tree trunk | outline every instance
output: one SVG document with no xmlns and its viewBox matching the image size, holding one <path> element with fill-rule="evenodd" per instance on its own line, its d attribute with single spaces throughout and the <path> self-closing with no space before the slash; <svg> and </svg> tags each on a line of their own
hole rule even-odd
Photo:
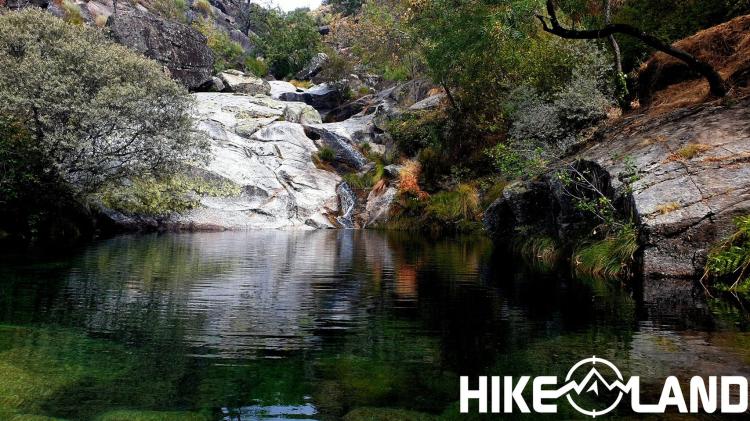
<svg viewBox="0 0 750 421">
<path fill-rule="evenodd" d="M 608 24 L 599 29 L 591 30 L 573 30 L 562 27 L 557 19 L 556 10 L 553 0 L 547 0 L 546 6 L 549 17 L 537 16 L 542 23 L 544 31 L 568 39 L 598 39 L 607 38 L 616 33 L 620 33 L 634 37 L 655 49 L 685 62 L 690 68 L 706 78 L 710 86 L 711 95 L 720 97 L 726 96 L 727 86 L 725 81 L 711 65 L 699 59 L 685 51 L 667 44 L 655 37 L 627 24 Z"/>
<path fill-rule="evenodd" d="M 614 59 L 615 69 L 618 75 L 623 74 L 623 69 L 622 65 L 620 48 L 618 43 L 613 33 L 612 35 L 609 36 L 609 41 L 613 51 Z M 609 25 L 611 22 L 611 0 L 605 0 L 605 25 Z"/>
</svg>

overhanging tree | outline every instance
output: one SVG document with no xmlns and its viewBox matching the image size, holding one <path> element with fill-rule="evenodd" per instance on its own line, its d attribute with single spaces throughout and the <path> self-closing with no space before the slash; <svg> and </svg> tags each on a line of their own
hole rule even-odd
<svg viewBox="0 0 750 421">
<path fill-rule="evenodd" d="M 638 39 L 655 49 L 680 60 L 687 64 L 689 68 L 703 76 L 709 82 L 711 94 L 720 97 L 726 96 L 727 90 L 727 84 L 718 72 L 708 63 L 683 50 L 668 44 L 653 36 L 633 26 L 619 23 L 609 23 L 598 29 L 584 30 L 578 30 L 566 28 L 561 25 L 557 16 L 556 7 L 553 0 L 546 0 L 547 17 L 537 14 L 537 17 L 542 24 L 544 31 L 566 39 L 599 39 L 608 38 L 615 34 L 624 34 Z"/>
</svg>

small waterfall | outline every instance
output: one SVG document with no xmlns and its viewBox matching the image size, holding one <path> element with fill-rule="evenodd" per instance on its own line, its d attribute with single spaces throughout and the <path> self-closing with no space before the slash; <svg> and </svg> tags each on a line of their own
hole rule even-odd
<svg viewBox="0 0 750 421">
<path fill-rule="evenodd" d="M 354 229 L 354 223 L 353 218 L 356 205 L 356 197 L 350 186 L 345 182 L 341 182 L 336 189 L 339 199 L 339 207 L 341 212 L 341 216 L 337 217 L 337 221 L 343 228 L 350 229 Z"/>
</svg>

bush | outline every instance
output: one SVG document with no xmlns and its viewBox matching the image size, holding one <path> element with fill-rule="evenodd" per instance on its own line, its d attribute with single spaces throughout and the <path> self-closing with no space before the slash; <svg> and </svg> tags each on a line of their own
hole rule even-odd
<svg viewBox="0 0 750 421">
<path fill-rule="evenodd" d="M 245 72 L 249 72 L 258 77 L 263 77 L 267 76 L 269 71 L 268 66 L 265 61 L 252 57 L 246 57 L 244 63 Z"/>
<path fill-rule="evenodd" d="M 334 160 L 336 156 L 336 152 L 331 148 L 326 146 L 322 146 L 317 153 L 317 157 L 322 161 L 326 162 L 330 162 Z"/>
<path fill-rule="evenodd" d="M 181 213 L 196 207 L 199 203 L 199 195 L 207 195 L 217 197 L 238 196 L 242 190 L 235 184 L 228 181 L 210 180 L 179 174 L 159 178 L 151 177 L 138 177 L 124 184 L 108 186 L 101 192 L 100 197 L 105 206 L 127 214 L 134 214 L 154 216 L 163 216 L 174 212 Z"/>
<path fill-rule="evenodd" d="M 150 3 L 149 11 L 165 18 L 182 22 L 186 21 L 186 14 L 189 9 L 185 0 L 155 0 Z"/>
<path fill-rule="evenodd" d="M 737 229 L 735 233 L 712 248 L 709 254 L 703 279 L 709 278 L 715 281 L 720 288 L 743 293 L 750 293 L 750 275 L 747 270 L 750 266 L 750 216 L 745 216 L 736 219 L 735 224 Z"/>
<path fill-rule="evenodd" d="M 193 8 L 201 13 L 205 16 L 207 17 L 211 16 L 213 12 L 210 3 L 206 0 L 196 0 L 193 4 Z"/>
<path fill-rule="evenodd" d="M 320 34 L 313 18 L 307 13 L 303 11 L 296 11 L 285 13 L 274 11 L 269 11 L 267 18 L 265 33 L 260 34 L 259 48 L 266 59 L 271 73 L 278 78 L 289 77 L 301 70 L 320 49 Z"/>
<path fill-rule="evenodd" d="M 34 148 L 54 165 L 50 169 L 81 192 L 91 192 L 107 181 L 133 175 L 172 170 L 181 164 L 200 157 L 206 146 L 193 135 L 191 112 L 192 100 L 186 90 L 165 76 L 161 66 L 122 46 L 112 43 L 98 30 L 69 24 L 41 10 L 30 8 L 0 15 L 0 98 L 0 117 L 19 124 L 33 136 Z"/>
<path fill-rule="evenodd" d="M 62 0 L 61 6 L 63 13 L 63 19 L 67 22 L 76 25 L 83 25 L 85 22 L 82 13 L 81 8 L 76 4 L 69 0 Z"/>
<path fill-rule="evenodd" d="M 0 15 L 0 106 L 0 210 L 2 225 L 28 238 L 77 230 L 72 224 L 91 222 L 84 205 L 86 197 L 104 185 L 130 177 L 173 172 L 188 162 L 200 161 L 208 146 L 192 134 L 191 100 L 186 90 L 168 78 L 159 65 L 122 46 L 112 43 L 98 30 L 68 23 L 40 10 L 30 8 Z"/>
<path fill-rule="evenodd" d="M 246 61 L 243 58 L 245 53 L 243 48 L 239 43 L 232 41 L 228 33 L 214 26 L 213 22 L 209 19 L 200 18 L 194 22 L 193 26 L 207 38 L 207 44 L 214 54 L 214 71 L 218 73 L 228 69 L 238 67 Z"/>
<path fill-rule="evenodd" d="M 469 184 L 459 184 L 456 189 L 452 191 L 442 192 L 432 195 L 426 209 L 427 213 L 431 216 L 445 223 L 454 223 L 463 220 L 475 220 L 479 213 L 479 197 L 477 189 L 473 186 Z"/>
<path fill-rule="evenodd" d="M 573 259 L 573 271 L 580 276 L 586 276 L 601 279 L 623 279 L 632 276 L 631 268 L 635 254 L 638 248 L 637 231 L 632 225 L 625 225 L 607 236 L 602 240 L 584 244 L 575 251 Z"/>
</svg>

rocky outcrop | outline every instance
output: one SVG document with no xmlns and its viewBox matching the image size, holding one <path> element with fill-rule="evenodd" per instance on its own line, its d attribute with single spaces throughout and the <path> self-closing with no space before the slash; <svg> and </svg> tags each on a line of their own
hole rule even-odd
<svg viewBox="0 0 750 421">
<path fill-rule="evenodd" d="M 337 188 L 341 181 L 338 175 L 315 167 L 311 157 L 318 149 L 313 141 L 307 137 L 301 125 L 295 122 L 276 121 L 289 105 L 264 97 L 209 93 L 195 94 L 197 101 L 198 129 L 208 137 L 212 146 L 212 159 L 205 170 L 241 186 L 242 194 L 237 198 L 203 197 L 199 208 L 169 220 L 170 224 L 193 229 L 307 228 L 336 227 L 335 219 L 339 211 Z M 258 127 L 254 132 L 250 127 Z"/>
<path fill-rule="evenodd" d="M 262 79 L 238 70 L 227 70 L 219 74 L 218 77 L 223 83 L 227 91 L 230 92 L 240 93 L 250 95 L 270 95 L 271 88 L 268 82 Z"/>
<path fill-rule="evenodd" d="M 327 62 L 329 58 L 327 54 L 321 52 L 314 55 L 303 69 L 298 72 L 295 76 L 296 79 L 301 80 L 309 80 L 319 74 Z"/>
<path fill-rule="evenodd" d="M 342 93 L 333 86 L 325 84 L 315 85 L 309 89 L 303 90 L 300 93 L 298 89 L 293 92 L 284 92 L 279 95 L 279 99 L 286 101 L 294 101 L 303 102 L 312 106 L 323 113 L 333 109 L 340 105 L 343 99 Z"/>
<path fill-rule="evenodd" d="M 600 189 L 613 200 L 623 215 L 632 214 L 639 228 L 642 251 L 638 269 L 643 273 L 646 285 L 656 288 L 664 278 L 692 278 L 701 273 L 709 247 L 735 230 L 733 221 L 737 216 L 750 214 L 750 99 L 743 99 L 732 105 L 705 104 L 658 116 L 640 115 L 629 117 L 601 130 L 598 135 L 598 142 L 576 154 L 572 159 L 589 169 Z M 588 224 L 587 217 L 570 204 L 560 192 L 559 181 L 554 176 L 513 185 L 485 212 L 485 227 L 499 242 L 508 239 L 519 226 L 534 227 L 558 238 L 563 238 Z"/>
<path fill-rule="evenodd" d="M 206 38 L 200 33 L 189 26 L 180 23 L 159 18 L 152 14 L 134 10 L 126 12 L 119 12 L 108 19 L 107 25 L 114 40 L 155 60 L 165 66 L 169 71 L 170 75 L 190 89 L 196 89 L 210 80 L 212 76 L 214 60 L 213 54 L 206 44 Z"/>
</svg>

